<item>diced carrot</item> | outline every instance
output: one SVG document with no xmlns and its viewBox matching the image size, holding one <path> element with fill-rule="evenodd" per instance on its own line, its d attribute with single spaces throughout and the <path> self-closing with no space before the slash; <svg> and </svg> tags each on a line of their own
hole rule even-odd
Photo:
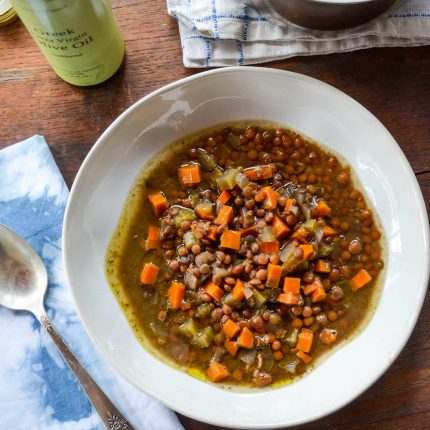
<svg viewBox="0 0 430 430">
<path fill-rule="evenodd" d="M 239 250 L 241 245 L 240 246 L 241 238 L 241 233 L 238 231 L 230 230 L 226 230 L 222 233 L 221 238 L 220 247 L 227 248 L 235 250 Z"/>
<path fill-rule="evenodd" d="M 300 293 L 300 278 L 292 277 L 286 277 L 284 278 L 283 291 L 286 293 L 290 292 L 296 294 Z"/>
<path fill-rule="evenodd" d="M 312 292 L 311 298 L 314 303 L 322 301 L 326 299 L 327 295 L 327 294 L 323 286 L 322 285 L 318 285 L 316 289 Z"/>
<path fill-rule="evenodd" d="M 194 209 L 199 218 L 203 219 L 204 220 L 212 220 L 214 217 L 213 213 L 212 206 L 206 205 L 207 204 L 203 205 L 197 205 Z"/>
<path fill-rule="evenodd" d="M 224 343 L 224 346 L 227 351 L 234 357 L 237 354 L 239 347 L 236 342 L 226 339 Z"/>
<path fill-rule="evenodd" d="M 188 165 L 181 166 L 178 170 L 179 178 L 179 182 L 183 185 L 193 185 L 197 184 L 201 182 L 200 165 L 198 164 L 186 164 Z"/>
<path fill-rule="evenodd" d="M 291 230 L 282 220 L 281 218 L 276 215 L 274 215 L 272 225 L 276 239 L 281 240 L 285 238 Z"/>
<path fill-rule="evenodd" d="M 209 230 L 209 232 L 206 237 L 211 240 L 216 242 L 218 240 L 217 233 L 217 227 L 215 226 L 211 226 Z"/>
<path fill-rule="evenodd" d="M 258 236 L 258 231 L 255 225 L 246 228 L 240 231 L 242 237 L 249 235 L 256 237 Z"/>
<path fill-rule="evenodd" d="M 273 171 L 271 167 L 267 165 L 260 165 L 258 166 L 252 167 L 244 170 L 244 172 L 250 180 L 257 181 L 271 178 L 273 174 Z"/>
<path fill-rule="evenodd" d="M 309 295 L 319 288 L 323 288 L 322 284 L 319 277 L 317 276 L 316 276 L 313 282 L 310 284 L 305 285 L 303 291 L 305 295 Z"/>
<path fill-rule="evenodd" d="M 303 362 L 308 363 L 312 361 L 312 357 L 309 355 L 301 351 L 298 351 L 296 354 Z"/>
<path fill-rule="evenodd" d="M 313 333 L 310 329 L 303 328 L 299 334 L 298 336 L 298 340 L 296 346 L 297 349 L 303 352 L 307 353 L 311 350 L 313 341 Z"/>
<path fill-rule="evenodd" d="M 323 226 L 322 230 L 323 234 L 323 237 L 332 237 L 337 236 L 338 232 L 334 229 L 328 226 Z"/>
<path fill-rule="evenodd" d="M 284 214 L 288 214 L 292 212 L 292 207 L 296 205 L 296 200 L 291 198 L 288 198 L 286 202 L 284 210 Z"/>
<path fill-rule="evenodd" d="M 173 281 L 170 287 L 168 292 L 168 296 L 170 304 L 173 309 L 179 309 L 182 300 L 184 296 L 185 290 L 185 286 L 179 282 Z"/>
<path fill-rule="evenodd" d="M 321 342 L 327 345 L 330 345 L 336 341 L 337 337 L 337 335 L 336 330 L 332 329 L 325 328 L 323 329 L 322 329 L 319 335 Z"/>
<path fill-rule="evenodd" d="M 279 242 L 277 241 L 273 241 L 275 242 L 261 242 L 259 246 L 259 251 L 263 253 L 269 254 L 271 255 L 280 253 L 279 252 Z"/>
<path fill-rule="evenodd" d="M 275 299 L 281 303 L 288 305 L 296 305 L 299 303 L 300 299 L 300 294 L 289 292 L 285 293 L 280 293 Z"/>
<path fill-rule="evenodd" d="M 215 364 L 210 365 L 207 371 L 208 378 L 213 382 L 217 382 L 229 376 L 229 373 L 226 367 L 220 363 L 218 362 L 213 363 Z"/>
<path fill-rule="evenodd" d="M 326 202 L 322 199 L 319 199 L 317 203 L 317 216 L 322 217 L 326 216 L 331 213 L 331 209 Z"/>
<path fill-rule="evenodd" d="M 260 191 L 263 193 L 265 198 L 264 203 L 264 209 L 268 210 L 272 210 L 276 208 L 279 195 L 279 193 L 269 186 L 264 186 L 266 187 L 262 187 Z"/>
<path fill-rule="evenodd" d="M 301 244 L 303 245 L 299 245 L 299 248 L 303 249 L 303 261 L 305 261 L 309 259 L 314 252 L 314 249 L 312 244 Z"/>
<path fill-rule="evenodd" d="M 229 319 L 224 325 L 223 327 L 223 331 L 226 336 L 231 339 L 232 338 L 233 338 L 239 333 L 241 329 L 239 325 L 236 324 L 233 320 Z"/>
<path fill-rule="evenodd" d="M 162 192 L 156 192 L 149 195 L 148 198 L 150 202 L 157 217 L 161 217 L 165 211 L 169 208 L 169 204 L 166 198 Z"/>
<path fill-rule="evenodd" d="M 238 278 L 232 291 L 232 294 L 235 300 L 240 301 L 244 298 L 244 284 L 242 280 Z"/>
<path fill-rule="evenodd" d="M 226 190 L 225 190 L 221 192 L 221 193 L 218 197 L 216 201 L 217 203 L 221 203 L 224 205 L 226 204 L 231 197 L 231 194 Z"/>
<path fill-rule="evenodd" d="M 304 287 L 303 291 L 305 295 L 309 295 L 315 291 L 318 287 L 318 284 L 316 282 L 312 282 L 314 283 L 308 284 Z"/>
<path fill-rule="evenodd" d="M 254 338 L 253 334 L 249 328 L 245 327 L 243 327 L 237 340 L 237 343 L 239 347 L 247 348 L 249 349 L 253 348 L 254 344 Z"/>
<path fill-rule="evenodd" d="M 329 273 L 331 270 L 331 265 L 329 261 L 320 259 L 316 263 L 315 269 L 317 272 L 324 273 Z"/>
<path fill-rule="evenodd" d="M 154 226 L 149 226 L 148 229 L 148 236 L 145 242 L 145 250 L 157 249 L 161 249 L 161 241 L 159 237 L 159 234 L 160 230 L 158 227 Z"/>
<path fill-rule="evenodd" d="M 267 272 L 267 276 L 266 287 L 271 288 L 277 288 L 279 284 L 282 273 L 282 266 L 269 263 L 268 265 Z"/>
<path fill-rule="evenodd" d="M 297 230 L 293 232 L 294 233 L 290 236 L 292 240 L 293 239 L 296 239 L 301 242 L 304 243 L 308 241 L 306 239 L 309 233 L 306 229 L 300 226 Z"/>
<path fill-rule="evenodd" d="M 364 269 L 361 269 L 350 281 L 351 290 L 355 292 L 356 291 L 364 286 L 372 280 L 372 278 L 368 272 Z"/>
<path fill-rule="evenodd" d="M 215 220 L 215 223 L 219 225 L 223 225 L 227 226 L 231 221 L 233 218 L 233 208 L 230 206 L 225 205 L 223 206 L 222 206 Z"/>
<path fill-rule="evenodd" d="M 316 276 L 314 280 L 311 284 L 306 284 L 303 289 L 304 294 L 307 295 L 311 294 L 316 289 L 320 286 L 322 286 L 321 282 L 318 276 Z"/>
<path fill-rule="evenodd" d="M 210 281 L 210 282 L 206 284 L 204 291 L 215 300 L 218 302 L 221 302 L 221 298 L 222 298 L 224 294 L 224 290 L 222 289 L 216 284 L 212 281 Z"/>
<path fill-rule="evenodd" d="M 140 277 L 140 282 L 143 284 L 150 285 L 154 285 L 156 281 L 159 271 L 159 267 L 154 264 L 149 262 L 145 264 L 141 272 Z"/>
</svg>

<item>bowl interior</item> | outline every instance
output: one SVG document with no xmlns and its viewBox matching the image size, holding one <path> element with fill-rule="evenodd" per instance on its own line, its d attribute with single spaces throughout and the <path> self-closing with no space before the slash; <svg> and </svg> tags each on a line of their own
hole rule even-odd
<svg viewBox="0 0 430 430">
<path fill-rule="evenodd" d="M 261 68 L 231 68 L 202 73 L 162 88 L 139 101 L 118 118 L 101 137 L 86 159 L 75 181 L 67 208 L 63 234 L 64 256 L 67 274 L 79 312 L 90 335 L 104 356 L 120 374 L 141 389 L 181 413 L 203 421 L 231 427 L 246 428 L 276 427 L 296 424 L 311 420 L 333 411 L 356 397 L 381 375 L 393 361 L 410 335 L 420 311 L 428 280 L 428 221 L 422 197 L 413 174 L 403 154 L 387 130 L 365 109 L 346 95 L 319 81 L 297 74 Z M 137 342 L 108 285 L 104 273 L 105 253 L 129 190 L 144 163 L 161 148 L 181 136 L 214 124 L 241 119 L 267 119 L 290 126 L 340 153 L 351 164 L 379 215 L 387 237 L 386 280 L 375 315 L 362 333 L 351 342 L 344 345 L 298 382 L 281 388 L 240 393 L 224 390 L 193 378 L 157 360 Z"/>
</svg>

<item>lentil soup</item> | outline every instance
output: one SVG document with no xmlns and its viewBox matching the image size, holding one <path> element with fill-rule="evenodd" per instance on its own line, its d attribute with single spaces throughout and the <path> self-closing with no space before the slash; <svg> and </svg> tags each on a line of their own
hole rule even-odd
<svg viewBox="0 0 430 430">
<path fill-rule="evenodd" d="M 147 164 L 131 190 L 106 255 L 107 278 L 138 340 L 165 359 L 188 370 L 190 374 L 213 382 L 259 387 L 288 383 L 301 375 L 338 344 L 356 334 L 372 314 L 383 267 L 383 244 L 376 217 L 349 166 L 329 150 L 289 129 L 264 121 L 243 121 L 211 128 L 181 139 L 162 151 Z"/>
</svg>

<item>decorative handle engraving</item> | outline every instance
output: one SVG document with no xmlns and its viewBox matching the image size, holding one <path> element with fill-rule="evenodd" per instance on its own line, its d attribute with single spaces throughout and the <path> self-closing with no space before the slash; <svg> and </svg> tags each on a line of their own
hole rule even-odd
<svg viewBox="0 0 430 430">
<path fill-rule="evenodd" d="M 128 423 L 124 418 L 117 417 L 117 416 L 109 412 L 107 413 L 109 425 L 108 429 L 111 430 L 124 430 L 129 429 L 131 428 Z"/>
<path fill-rule="evenodd" d="M 53 329 L 53 327 L 51 321 L 49 320 L 47 316 L 43 315 L 42 315 L 40 319 L 41 322 L 43 327 L 49 332 Z"/>
<path fill-rule="evenodd" d="M 87 372 L 64 342 L 47 316 L 43 313 L 39 318 L 42 325 L 50 335 L 63 357 L 68 364 L 99 415 L 104 424 L 108 430 L 134 430 L 133 428 Z"/>
</svg>

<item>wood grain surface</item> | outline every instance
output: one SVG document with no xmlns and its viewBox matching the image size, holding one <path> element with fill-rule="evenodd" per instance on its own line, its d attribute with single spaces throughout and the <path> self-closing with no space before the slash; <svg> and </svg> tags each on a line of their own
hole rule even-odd
<svg viewBox="0 0 430 430">
<path fill-rule="evenodd" d="M 110 81 L 96 88 L 79 88 L 68 85 L 54 74 L 19 20 L 0 30 L 0 148 L 36 134 L 44 135 L 67 182 L 70 187 L 84 158 L 101 133 L 117 116 L 138 99 L 161 86 L 199 71 L 184 68 L 176 22 L 166 14 L 164 0 L 114 0 L 115 11 L 126 43 L 127 56 L 123 67 Z M 429 210 L 430 206 L 430 46 L 417 48 L 393 48 L 375 49 L 325 56 L 301 57 L 270 63 L 265 66 L 302 73 L 322 80 L 340 89 L 368 108 L 390 131 L 404 152 L 417 176 Z M 358 430 L 418 430 L 430 428 L 430 301 L 427 297 L 417 325 L 406 347 L 392 366 L 377 382 L 355 401 L 341 410 L 318 421 L 295 428 L 300 430 L 339 429 Z M 217 429 L 217 428 L 180 416 L 181 420 L 187 430 Z M 366 373 L 365 368 L 356 371 Z"/>
</svg>

